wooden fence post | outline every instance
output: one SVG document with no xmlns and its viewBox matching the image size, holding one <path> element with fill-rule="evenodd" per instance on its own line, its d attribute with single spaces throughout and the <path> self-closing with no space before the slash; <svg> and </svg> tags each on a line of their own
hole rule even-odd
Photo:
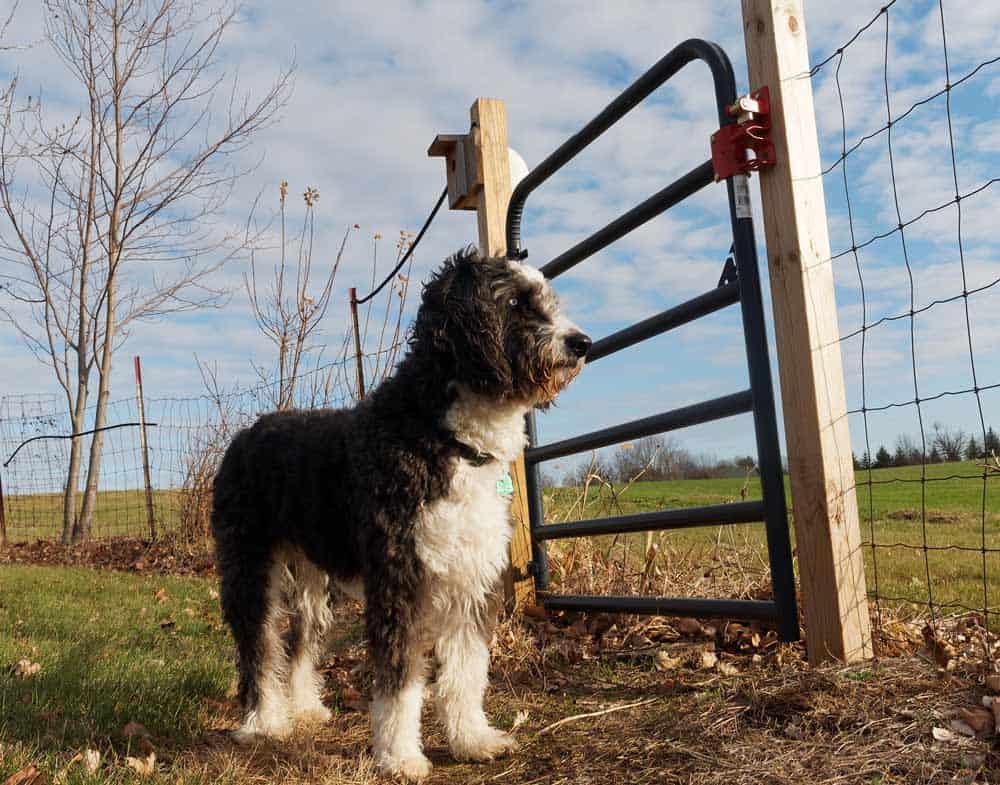
<svg viewBox="0 0 1000 785">
<path fill-rule="evenodd" d="M 157 536 L 155 520 L 151 482 L 148 446 L 141 368 L 141 361 L 139 356 L 134 356 L 134 367 L 137 397 L 137 405 L 139 418 L 140 444 L 142 455 L 144 479 L 145 501 L 147 520 L 151 539 L 155 540 Z"/>
<path fill-rule="evenodd" d="M 478 98 L 470 108 L 471 130 L 470 135 L 439 135 L 429 148 L 428 155 L 446 157 L 449 191 L 449 203 L 452 209 L 475 209 L 477 213 L 480 253 L 489 256 L 504 256 L 506 252 L 506 215 L 511 192 L 511 186 L 505 104 L 501 99 Z M 514 486 L 512 509 L 515 525 L 510 548 L 511 565 L 504 577 L 505 602 L 509 610 L 516 610 L 535 603 L 534 582 L 527 569 L 531 558 L 531 543 L 524 460 L 520 458 L 509 467 Z"/>
<path fill-rule="evenodd" d="M 356 355 L 356 373 L 357 397 L 359 401 L 365 398 L 366 393 L 365 388 L 363 360 L 357 306 L 356 287 L 351 287 L 349 293 L 352 322 Z"/>
<path fill-rule="evenodd" d="M 847 662 L 871 657 L 872 649 L 854 475 L 831 259 L 804 20 L 801 0 L 741 0 L 750 89 L 768 86 L 777 164 L 760 172 L 768 267 L 772 297 L 803 608 L 809 658 L 813 663 L 833 658 Z"/>
</svg>

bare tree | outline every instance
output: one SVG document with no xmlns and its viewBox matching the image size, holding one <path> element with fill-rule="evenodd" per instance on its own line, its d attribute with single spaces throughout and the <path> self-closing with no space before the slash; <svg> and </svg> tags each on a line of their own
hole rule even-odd
<svg viewBox="0 0 1000 785">
<path fill-rule="evenodd" d="M 256 273 L 258 250 L 251 249 L 249 274 L 244 276 L 244 283 L 258 328 L 277 348 L 277 356 L 274 369 L 254 364 L 254 368 L 262 381 L 275 383 L 272 405 L 281 411 L 292 407 L 304 362 L 315 348 L 310 341 L 326 314 L 336 277 L 351 228 L 346 231 L 335 258 L 317 292 L 312 290 L 315 211 L 319 196 L 318 189 L 309 186 L 302 195 L 306 208 L 300 232 L 292 238 L 288 238 L 286 206 L 288 183 L 284 180 L 279 187 L 279 236 L 278 258 L 273 267 L 273 273 L 266 290 L 261 292 Z"/>
<path fill-rule="evenodd" d="M 932 449 L 936 449 L 941 454 L 941 460 L 948 461 L 961 461 L 967 438 L 966 434 L 959 428 L 952 429 L 936 421 L 933 425 L 934 435 L 931 441 Z"/>
<path fill-rule="evenodd" d="M 191 0 L 45 0 L 45 38 L 81 97 L 82 112 L 67 121 L 37 101 L 17 102 L 16 77 L 5 93 L 0 108 L 0 204 L 9 230 L 0 235 L 0 248 L 7 265 L 0 278 L 6 296 L 0 311 L 39 359 L 52 368 L 65 396 L 74 432 L 104 427 L 114 353 L 136 322 L 216 304 L 223 293 L 210 285 L 210 275 L 247 245 L 246 229 L 230 230 L 217 218 L 239 177 L 247 173 L 234 158 L 287 100 L 291 71 L 283 71 L 263 96 L 252 100 L 218 70 L 219 47 L 236 14 L 232 7 L 207 11 Z M 63 541 L 78 542 L 89 536 L 99 481 L 102 432 L 95 432 L 91 441 L 84 498 L 78 515 L 76 497 L 84 440 L 72 439 L 63 510 Z M 93 419 L 88 423 L 87 408 L 94 373 L 99 381 Z"/>
</svg>

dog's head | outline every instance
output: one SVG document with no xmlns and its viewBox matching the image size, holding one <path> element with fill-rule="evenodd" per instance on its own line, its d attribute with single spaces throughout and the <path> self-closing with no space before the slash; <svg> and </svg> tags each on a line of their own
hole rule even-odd
<svg viewBox="0 0 1000 785">
<path fill-rule="evenodd" d="M 456 380 L 476 392 L 503 400 L 520 400 L 533 406 L 547 406 L 581 370 L 592 340 L 562 314 L 556 296 L 540 272 L 525 264 L 501 258 L 481 258 L 475 250 L 467 249 L 446 260 L 443 267 L 426 283 L 411 342 L 415 352 L 432 352 L 451 377 L 441 382 Z"/>
</svg>

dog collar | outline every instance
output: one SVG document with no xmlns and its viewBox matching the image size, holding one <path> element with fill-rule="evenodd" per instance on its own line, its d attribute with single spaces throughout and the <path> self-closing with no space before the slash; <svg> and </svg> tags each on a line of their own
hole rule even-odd
<svg viewBox="0 0 1000 785">
<path fill-rule="evenodd" d="M 480 451 L 452 436 L 451 443 L 457 450 L 461 458 L 469 462 L 474 466 L 479 467 L 498 460 L 496 457 L 489 453 Z"/>
</svg>

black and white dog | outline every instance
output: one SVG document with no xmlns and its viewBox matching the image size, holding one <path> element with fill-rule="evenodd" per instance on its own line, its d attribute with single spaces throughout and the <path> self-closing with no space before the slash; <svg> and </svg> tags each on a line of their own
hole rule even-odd
<svg viewBox="0 0 1000 785">
<path fill-rule="evenodd" d="M 235 637 L 239 672 L 238 695 L 245 716 L 236 738 L 286 737 L 294 720 L 328 720 L 315 665 L 329 620 L 329 582 L 346 594 L 364 600 L 367 638 L 374 676 L 372 722 L 375 758 L 382 771 L 418 780 L 431 770 L 421 746 L 420 713 L 430 650 L 436 659 L 436 704 L 453 754 L 459 759 L 489 760 L 514 746 L 513 738 L 490 725 L 483 709 L 499 579 L 507 563 L 510 532 L 509 498 L 501 484 L 508 465 L 525 447 L 524 415 L 533 407 L 547 405 L 580 371 L 591 340 L 561 314 L 557 300 L 543 276 L 531 266 L 465 251 L 449 259 L 425 286 L 407 354 L 391 377 L 354 409 L 269 413 L 234 438 L 215 479 L 213 523 L 223 614 Z"/>
</svg>

